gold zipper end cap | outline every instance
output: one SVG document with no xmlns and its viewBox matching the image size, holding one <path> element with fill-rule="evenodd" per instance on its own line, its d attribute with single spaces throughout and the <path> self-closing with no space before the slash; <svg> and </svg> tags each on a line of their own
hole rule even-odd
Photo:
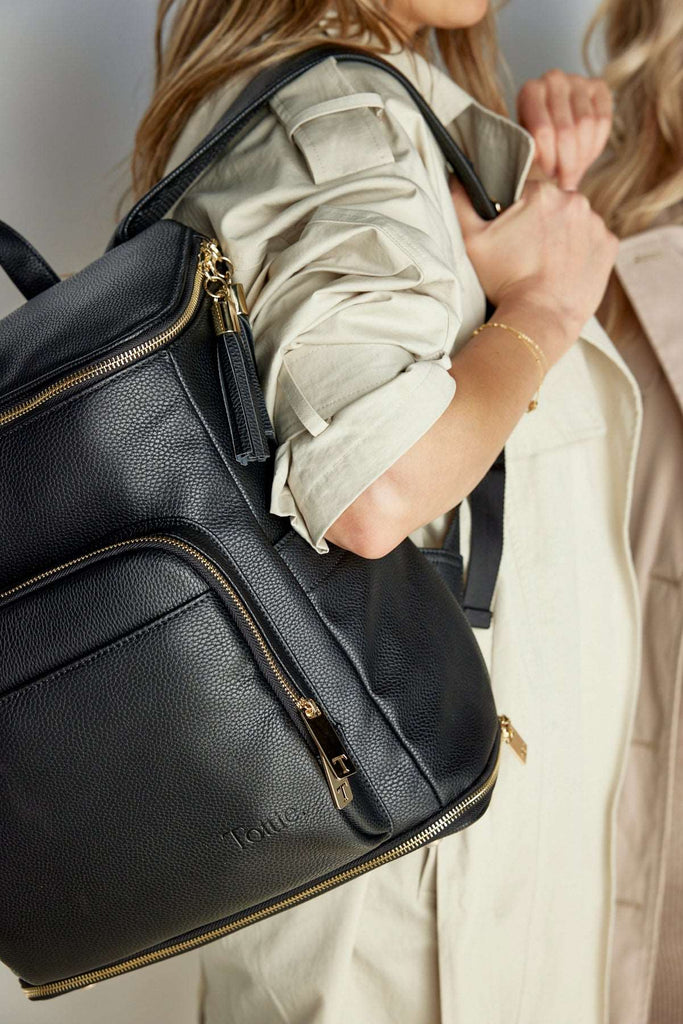
<svg viewBox="0 0 683 1024">
<path fill-rule="evenodd" d="M 527 744 L 516 730 L 507 716 L 501 715 L 499 719 L 503 741 L 509 745 L 522 764 L 526 764 L 527 758 Z"/>
</svg>

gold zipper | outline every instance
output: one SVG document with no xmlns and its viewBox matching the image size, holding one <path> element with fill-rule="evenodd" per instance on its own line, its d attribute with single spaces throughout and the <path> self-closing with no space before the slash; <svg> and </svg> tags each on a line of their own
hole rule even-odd
<svg viewBox="0 0 683 1024">
<path fill-rule="evenodd" d="M 202 295 L 202 284 L 205 279 L 207 254 L 212 243 L 206 239 L 201 244 L 191 295 L 187 304 L 179 318 L 169 327 L 155 337 L 64 377 L 14 406 L 0 413 L 0 427 L 6 426 L 54 398 L 83 383 L 94 380 L 111 372 L 121 369 L 158 350 L 166 345 L 182 332 L 195 314 Z"/>
<path fill-rule="evenodd" d="M 350 780 L 357 770 L 333 727 L 314 700 L 303 696 L 294 686 L 283 671 L 253 617 L 225 575 L 219 571 L 211 560 L 190 544 L 166 535 L 151 535 L 144 537 L 113 543 L 54 567 L 0 593 L 0 602 L 16 595 L 34 585 L 48 580 L 68 570 L 83 564 L 99 556 L 133 547 L 154 543 L 177 549 L 202 566 L 225 592 L 244 621 L 274 677 L 299 714 L 321 757 L 322 767 L 335 807 L 340 810 L 347 806 L 353 798 Z"/>
<path fill-rule="evenodd" d="M 499 770 L 502 747 L 501 743 L 491 772 L 485 781 L 472 793 L 430 825 L 392 849 L 355 867 L 344 870 L 294 895 L 285 898 L 270 906 L 246 915 L 238 920 L 155 951 L 144 953 L 112 966 L 98 969 L 59 981 L 35 986 L 27 986 L 22 989 L 30 1000 L 54 996 L 97 983 L 130 971 L 194 949 L 298 904 L 309 898 L 319 895 L 340 883 L 346 882 L 415 850 L 439 837 L 442 832 L 449 828 L 473 806 L 488 795 L 495 785 Z M 503 742 L 508 742 L 503 722 L 499 720 Z"/>
</svg>

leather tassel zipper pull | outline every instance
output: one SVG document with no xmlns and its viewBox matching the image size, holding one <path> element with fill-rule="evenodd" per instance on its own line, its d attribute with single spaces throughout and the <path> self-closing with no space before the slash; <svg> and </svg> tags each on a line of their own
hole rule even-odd
<svg viewBox="0 0 683 1024">
<path fill-rule="evenodd" d="M 276 437 L 273 425 L 268 414 L 256 367 L 254 343 L 252 328 L 245 308 L 240 314 L 240 336 L 247 355 L 245 362 L 250 379 L 253 400 L 256 407 L 263 432 L 267 438 L 275 441 Z M 239 290 L 243 297 L 242 285 L 236 285 Z"/>
<path fill-rule="evenodd" d="M 232 262 L 221 254 L 214 240 L 203 244 L 204 288 L 212 300 L 212 317 L 218 341 L 217 351 L 218 373 L 235 456 L 242 466 L 255 461 L 264 462 L 270 458 L 269 441 L 275 440 L 275 433 L 268 415 L 255 364 L 253 339 L 242 286 L 232 281 Z"/>
</svg>

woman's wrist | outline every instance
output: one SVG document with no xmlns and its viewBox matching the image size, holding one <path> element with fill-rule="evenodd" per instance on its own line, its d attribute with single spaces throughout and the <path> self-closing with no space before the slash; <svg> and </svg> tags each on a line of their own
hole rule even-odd
<svg viewBox="0 0 683 1024">
<path fill-rule="evenodd" d="M 543 298 L 528 295 L 506 296 L 497 307 L 492 319 L 505 323 L 530 336 L 541 347 L 549 366 L 553 366 L 571 346 L 579 335 L 582 326 L 582 322 L 559 310 Z"/>
</svg>

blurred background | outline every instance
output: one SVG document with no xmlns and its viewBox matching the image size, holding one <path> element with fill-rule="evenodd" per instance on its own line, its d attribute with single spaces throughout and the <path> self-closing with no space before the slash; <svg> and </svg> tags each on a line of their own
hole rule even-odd
<svg viewBox="0 0 683 1024">
<path fill-rule="evenodd" d="M 157 0 L 0 0 L 0 140 L 0 217 L 26 235 L 61 275 L 76 271 L 102 253 L 116 224 L 116 207 L 127 186 L 127 162 L 135 127 L 145 107 L 151 86 L 153 29 Z M 187 955 L 52 1001 L 28 1004 L 11 972 L 0 964 L 0 1024 L 195 1024 L 198 954 Z M 516 87 L 552 67 L 582 72 L 581 39 L 598 0 L 510 0 L 500 14 L 501 41 Z M 23 300 L 4 275 L 0 279 L 0 316 L 6 315 Z"/>
</svg>

